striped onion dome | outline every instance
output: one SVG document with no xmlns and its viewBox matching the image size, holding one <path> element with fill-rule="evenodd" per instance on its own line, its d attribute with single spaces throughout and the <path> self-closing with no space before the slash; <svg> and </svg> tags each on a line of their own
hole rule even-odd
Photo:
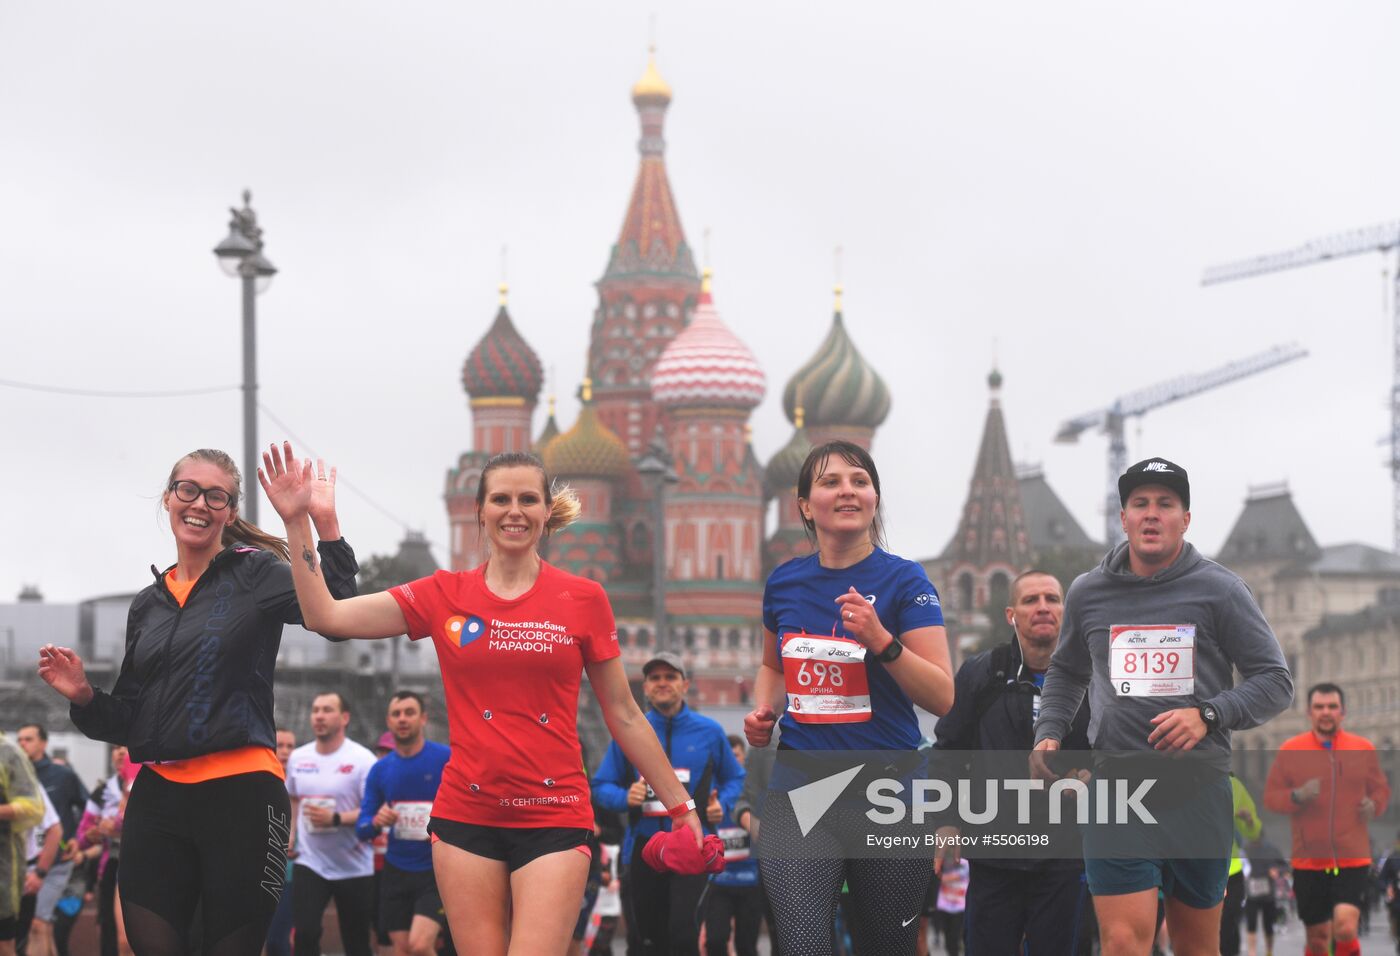
<svg viewBox="0 0 1400 956">
<path fill-rule="evenodd" d="M 541 449 L 542 460 L 550 475 L 568 478 L 619 478 L 627 474 L 631 466 L 630 456 L 623 441 L 598 418 L 592 401 L 591 382 L 585 380 L 583 390 L 583 403 L 578 419 L 570 429 L 557 436 Z"/>
<path fill-rule="evenodd" d="M 815 355 L 793 375 L 784 389 L 783 400 L 784 411 L 790 421 L 796 422 L 796 411 L 800 394 L 808 426 L 857 426 L 875 428 L 884 421 L 890 410 L 890 397 L 888 388 L 877 372 L 865 362 L 846 331 L 841 306 L 841 289 L 836 288 L 836 307 L 830 331 Z"/>
<path fill-rule="evenodd" d="M 503 397 L 518 397 L 532 404 L 537 398 L 543 383 L 543 370 L 539 357 L 514 327 L 506 306 L 507 287 L 503 283 L 500 287 L 500 305 L 494 321 L 488 331 L 470 352 L 463 366 L 462 379 L 465 390 L 472 399 Z"/>
<path fill-rule="evenodd" d="M 765 469 L 764 479 L 766 492 L 770 497 L 786 494 L 797 486 L 801 469 L 811 449 L 812 445 L 804 426 L 804 411 L 801 406 L 796 411 L 796 428 L 788 443 L 771 458 Z"/>
<path fill-rule="evenodd" d="M 690 323 L 665 349 L 656 361 L 651 376 L 652 397 L 661 405 L 671 407 L 729 407 L 750 409 L 760 404 L 766 389 L 766 376 L 751 351 L 723 322 L 714 308 L 710 291 L 710 271 L 706 269 L 699 299 Z"/>
</svg>

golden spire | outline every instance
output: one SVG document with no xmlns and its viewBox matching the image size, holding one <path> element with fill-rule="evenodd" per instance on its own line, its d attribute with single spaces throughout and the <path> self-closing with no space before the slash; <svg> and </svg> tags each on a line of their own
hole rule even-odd
<svg viewBox="0 0 1400 956">
<path fill-rule="evenodd" d="M 556 396 L 551 393 L 548 397 L 547 401 L 548 415 L 550 417 L 554 417 L 556 410 Z"/>
<path fill-rule="evenodd" d="M 498 302 L 500 306 L 504 307 L 507 305 L 508 297 L 508 284 L 503 281 L 498 285 Z"/>
<path fill-rule="evenodd" d="M 795 429 L 801 430 L 804 426 L 804 420 L 805 416 L 802 401 L 802 386 L 799 382 L 795 397 L 794 420 Z"/>
<path fill-rule="evenodd" d="M 582 382 L 581 391 L 581 400 L 585 403 L 591 403 L 592 399 L 592 381 L 590 377 L 585 377 Z"/>
<path fill-rule="evenodd" d="M 703 269 L 702 273 L 701 294 L 709 294 L 711 291 L 713 270 L 707 267 Z"/>
<path fill-rule="evenodd" d="M 646 98 L 658 99 L 668 103 L 672 97 L 671 87 L 661 76 L 656 66 L 655 57 L 655 45 L 651 44 L 649 48 L 647 65 L 642 76 L 633 87 L 632 94 L 634 101 Z"/>
<path fill-rule="evenodd" d="M 835 308 L 835 312 L 838 314 L 842 313 L 843 309 L 842 299 L 843 293 L 843 286 L 839 283 L 834 286 Z"/>
</svg>

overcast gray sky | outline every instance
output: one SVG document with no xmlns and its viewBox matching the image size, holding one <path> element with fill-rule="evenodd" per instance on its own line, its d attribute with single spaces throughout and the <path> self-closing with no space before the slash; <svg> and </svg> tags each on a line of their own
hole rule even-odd
<svg viewBox="0 0 1400 956">
<path fill-rule="evenodd" d="M 643 69 L 653 11 L 661 72 L 675 89 L 666 129 L 671 182 L 693 247 L 709 227 L 717 308 L 765 365 L 770 393 L 753 415 L 756 450 L 766 460 L 791 434 L 778 402 L 783 383 L 813 352 L 830 324 L 833 247 L 842 245 L 849 332 L 892 389 L 894 410 L 876 438 L 893 550 L 915 558 L 941 551 L 955 527 L 980 435 L 994 350 L 1006 381 L 1003 395 L 1014 457 L 1036 462 L 1091 534 L 1100 535 L 1105 439 L 1052 445 L 1058 423 L 1133 389 L 1296 339 L 1311 358 L 1154 412 L 1129 432 L 1130 460 L 1161 453 L 1193 474 L 1194 541 L 1214 552 L 1254 483 L 1286 480 L 1318 539 L 1390 545 L 1390 484 L 1384 462 L 1392 357 L 1379 254 L 1211 288 L 1198 285 L 1203 267 L 1400 217 L 1400 128 L 1394 121 L 1400 8 L 1391 2 L 1033 3 L 378 4 L 330 2 L 0 4 L 0 321 L 0 380 L 125 391 L 236 385 L 241 379 L 238 289 L 211 257 L 241 190 L 250 185 L 279 277 L 259 302 L 261 401 L 379 505 L 429 536 L 445 562 L 444 474 L 471 441 L 460 364 L 493 315 L 505 244 L 515 323 L 558 376 L 563 424 L 572 423 L 596 292 L 636 171 L 637 120 L 628 91 Z M 172 461 L 194 446 L 242 449 L 239 392 L 160 400 L 77 397 L 0 387 L 6 453 L 0 473 L 0 598 L 33 582 L 53 601 L 140 588 L 175 555 L 157 497 Z M 343 490 L 342 523 L 361 556 L 394 550 L 404 526 Z M 286 432 L 263 416 L 264 441 Z"/>
</svg>

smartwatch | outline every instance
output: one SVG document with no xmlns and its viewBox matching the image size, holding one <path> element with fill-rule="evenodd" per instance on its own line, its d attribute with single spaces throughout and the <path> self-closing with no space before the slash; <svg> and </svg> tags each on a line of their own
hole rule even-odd
<svg viewBox="0 0 1400 956">
<path fill-rule="evenodd" d="M 892 663 L 895 660 L 902 654 L 904 647 L 898 638 L 892 638 L 891 643 L 880 653 L 874 655 L 874 659 L 884 664 Z"/>
<path fill-rule="evenodd" d="M 1202 720 L 1206 724 L 1208 732 L 1219 729 L 1220 727 L 1220 717 L 1217 709 L 1211 704 L 1207 702 L 1199 703 L 1197 708 Z"/>
<path fill-rule="evenodd" d="M 341 816 L 339 812 L 334 812 L 332 818 L 332 826 L 337 828 L 342 826 Z"/>
</svg>

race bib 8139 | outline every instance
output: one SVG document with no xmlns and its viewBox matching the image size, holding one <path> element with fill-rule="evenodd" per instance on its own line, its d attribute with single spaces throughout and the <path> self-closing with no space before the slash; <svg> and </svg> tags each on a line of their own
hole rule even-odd
<svg viewBox="0 0 1400 956">
<path fill-rule="evenodd" d="M 1188 696 L 1194 693 L 1195 625 L 1120 625 L 1110 627 L 1110 674 L 1116 695 L 1156 697 Z"/>
</svg>

